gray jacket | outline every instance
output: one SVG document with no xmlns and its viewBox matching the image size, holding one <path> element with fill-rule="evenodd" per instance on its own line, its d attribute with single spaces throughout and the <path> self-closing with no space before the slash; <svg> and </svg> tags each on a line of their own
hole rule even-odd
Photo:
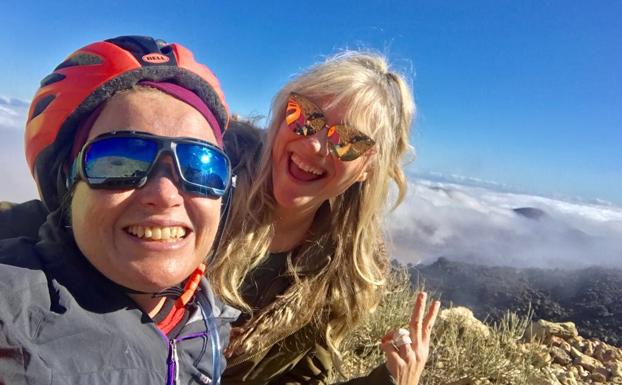
<svg viewBox="0 0 622 385">
<path fill-rule="evenodd" d="M 220 346 L 227 346 L 230 324 L 237 316 L 238 311 L 221 303 L 215 299 L 207 282 L 204 278 L 190 308 L 191 317 L 177 336 L 171 339 L 162 333 L 148 316 L 118 287 L 93 268 L 79 251 L 70 233 L 53 224 L 59 219 L 53 213 L 39 233 L 39 242 L 25 237 L 0 241 L 0 384 L 12 385 L 21 384 L 210 384 L 216 370 L 221 373 L 225 365 L 221 350 L 212 351 L 212 339 L 207 331 L 210 315 L 220 340 Z M 219 367 L 214 366 L 214 357 L 218 358 Z"/>
</svg>

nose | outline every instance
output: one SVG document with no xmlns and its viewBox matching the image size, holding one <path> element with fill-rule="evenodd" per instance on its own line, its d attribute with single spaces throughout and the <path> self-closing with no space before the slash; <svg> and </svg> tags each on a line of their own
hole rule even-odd
<svg viewBox="0 0 622 385">
<path fill-rule="evenodd" d="M 171 155 L 167 154 L 163 154 L 157 161 L 147 180 L 146 184 L 139 189 L 140 199 L 141 203 L 147 206 L 165 208 L 178 206 L 183 203 L 183 197 L 181 189 L 179 186 L 180 182 L 180 178 L 176 170 L 176 166 Z"/>
<path fill-rule="evenodd" d="M 318 154 L 318 155 L 323 157 L 328 156 L 330 152 L 328 146 L 327 128 L 325 128 L 311 136 L 307 137 L 307 142 L 314 153 Z"/>
</svg>

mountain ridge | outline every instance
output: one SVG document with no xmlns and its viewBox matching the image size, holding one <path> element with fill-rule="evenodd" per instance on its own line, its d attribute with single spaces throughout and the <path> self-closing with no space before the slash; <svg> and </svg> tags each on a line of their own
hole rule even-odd
<svg viewBox="0 0 622 385">
<path fill-rule="evenodd" d="M 531 312 L 534 320 L 543 319 L 555 322 L 571 321 L 575 323 L 581 335 L 588 338 L 596 338 L 618 347 L 622 347 L 622 269 L 591 267 L 575 270 L 489 266 L 455 261 L 442 257 L 433 263 L 426 265 L 408 265 L 412 285 L 422 283 L 426 289 L 438 295 L 443 302 L 470 308 L 478 319 L 484 319 L 494 322 L 499 321 L 508 310 L 524 316 Z"/>
</svg>

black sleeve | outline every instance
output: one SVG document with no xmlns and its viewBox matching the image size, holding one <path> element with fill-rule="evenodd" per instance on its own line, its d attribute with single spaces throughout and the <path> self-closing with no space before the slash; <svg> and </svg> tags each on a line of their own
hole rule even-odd
<svg viewBox="0 0 622 385">
<path fill-rule="evenodd" d="M 329 385 L 328 377 L 333 370 L 331 355 L 326 347 L 318 343 L 316 343 L 314 348 L 305 355 L 296 365 L 292 370 L 286 372 L 278 379 L 270 382 L 270 385 Z M 346 381 L 337 383 L 333 382 L 330 385 L 396 385 L 389 371 L 384 363 L 374 369 L 366 376 L 350 379 Z"/>
<path fill-rule="evenodd" d="M 38 239 L 38 231 L 41 225 L 45 222 L 48 212 L 42 201 L 38 200 L 33 200 L 18 204 L 7 202 L 0 202 L 0 239 L 5 239 L 23 236 L 35 239 Z"/>
</svg>

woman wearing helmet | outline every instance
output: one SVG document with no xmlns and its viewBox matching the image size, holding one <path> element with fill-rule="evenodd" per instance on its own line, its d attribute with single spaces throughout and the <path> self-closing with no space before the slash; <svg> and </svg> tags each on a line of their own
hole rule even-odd
<svg viewBox="0 0 622 385">
<path fill-rule="evenodd" d="M 228 351 L 228 368 L 223 377 L 225 384 L 325 384 L 339 356 L 339 346 L 349 332 L 377 306 L 382 294 L 389 262 L 382 240 L 381 224 L 391 183 L 397 186 L 397 205 L 405 195 L 406 183 L 401 161 L 408 149 L 408 135 L 414 109 L 411 93 L 402 76 L 390 70 L 383 56 L 362 52 L 347 52 L 314 66 L 285 85 L 273 100 L 271 117 L 263 147 L 247 152 L 247 159 L 240 162 L 231 218 L 218 256 L 207 274 L 221 296 L 247 310 L 237 322 Z M 351 380 L 351 384 L 417 384 L 427 359 L 431 332 L 440 305 L 437 300 L 425 311 L 426 294 L 419 293 L 408 330 L 387 334 L 380 345 L 386 354 L 386 365 L 381 365 L 366 377 Z M 235 159 L 240 154 L 228 153 Z"/>
<path fill-rule="evenodd" d="M 146 37 L 126 36 L 91 44 L 73 53 L 43 80 L 30 109 L 26 130 L 26 155 L 41 196 L 51 214 L 39 232 L 39 241 L 19 237 L 0 242 L 0 384 L 132 384 L 217 383 L 224 366 L 221 349 L 228 343 L 229 323 L 237 317 L 238 312 L 216 300 L 204 276 L 204 263 L 218 237 L 219 224 L 226 210 L 231 181 L 230 161 L 222 150 L 222 134 L 228 123 L 228 111 L 217 80 L 208 68 L 194 61 L 192 54 L 183 47 Z"/>
</svg>

